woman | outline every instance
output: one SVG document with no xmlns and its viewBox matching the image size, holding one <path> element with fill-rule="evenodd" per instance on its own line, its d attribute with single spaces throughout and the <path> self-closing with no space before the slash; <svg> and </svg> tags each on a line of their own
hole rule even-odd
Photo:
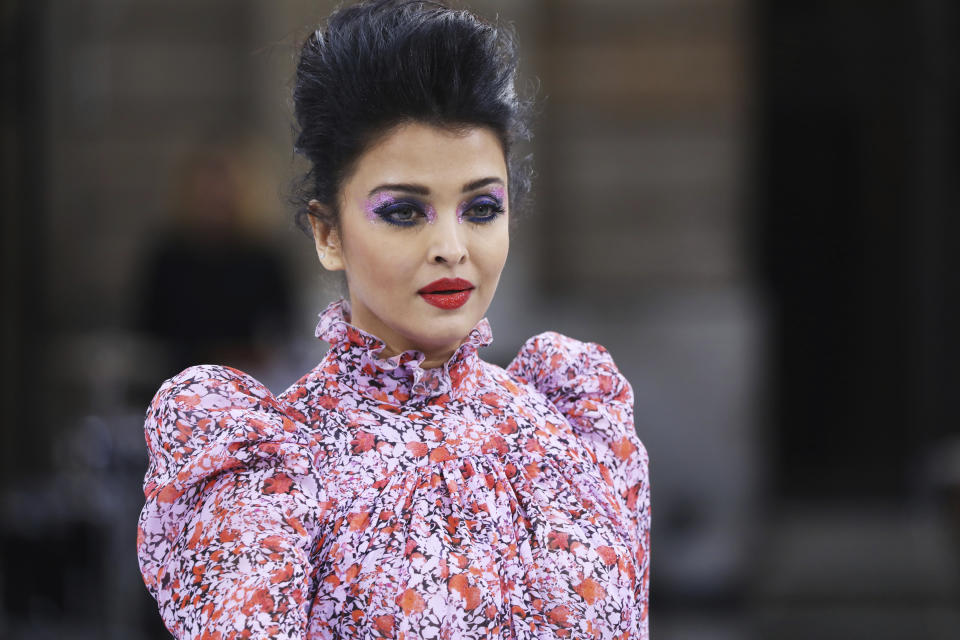
<svg viewBox="0 0 960 640">
<path fill-rule="evenodd" d="M 633 431 L 631 388 L 603 347 L 548 331 L 529 339 L 506 370 L 481 360 L 478 351 L 493 339 L 485 317 L 508 253 L 510 207 L 527 188 L 523 167 L 513 157 L 512 141 L 525 133 L 521 105 L 514 94 L 515 52 L 509 33 L 470 14 L 429 2 L 378 1 L 343 8 L 307 40 L 300 54 L 294 99 L 299 132 L 297 147 L 313 164 L 305 184 L 304 209 L 324 268 L 345 272 L 349 293 L 322 312 L 316 335 L 331 344 L 319 365 L 277 397 L 256 380 L 227 366 L 193 366 L 163 384 L 150 406 L 145 427 L 150 459 L 137 542 L 141 571 L 168 627 L 178 638 L 527 638 L 648 637 L 649 499 L 646 452 Z"/>
</svg>

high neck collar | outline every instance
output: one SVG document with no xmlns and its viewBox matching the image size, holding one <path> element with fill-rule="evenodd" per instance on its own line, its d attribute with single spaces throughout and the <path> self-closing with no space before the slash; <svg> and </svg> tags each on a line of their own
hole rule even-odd
<svg viewBox="0 0 960 640">
<path fill-rule="evenodd" d="M 413 398 L 421 400 L 446 395 L 452 397 L 467 392 L 476 386 L 481 368 L 478 349 L 492 343 L 492 333 L 487 318 L 482 318 L 467 335 L 465 339 L 446 362 L 438 367 L 425 369 L 420 366 L 425 358 L 425 353 L 416 349 L 407 350 L 385 359 L 379 356 L 387 344 L 378 337 L 351 324 L 350 304 L 342 297 L 328 305 L 320 315 L 315 336 L 331 344 L 328 356 L 340 361 L 339 375 L 349 378 L 349 383 L 368 396 L 387 404 L 402 404 Z"/>
</svg>

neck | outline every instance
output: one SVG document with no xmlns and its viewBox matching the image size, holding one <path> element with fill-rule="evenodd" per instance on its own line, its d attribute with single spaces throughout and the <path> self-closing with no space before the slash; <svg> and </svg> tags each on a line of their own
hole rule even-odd
<svg viewBox="0 0 960 640">
<path fill-rule="evenodd" d="M 411 343 L 392 331 L 387 327 L 373 318 L 368 318 L 364 313 L 350 313 L 346 320 L 360 329 L 377 337 L 386 344 L 378 357 L 383 358 L 388 358 L 408 350 L 415 349 L 424 353 L 425 357 L 419 368 L 426 369 L 440 367 L 447 362 L 463 342 L 463 338 L 454 344 L 436 348 L 427 348 Z"/>
</svg>

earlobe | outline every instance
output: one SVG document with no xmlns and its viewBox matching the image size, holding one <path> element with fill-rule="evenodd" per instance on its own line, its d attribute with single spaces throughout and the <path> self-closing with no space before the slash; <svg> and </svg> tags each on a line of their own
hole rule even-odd
<svg viewBox="0 0 960 640">
<path fill-rule="evenodd" d="M 344 269 L 340 248 L 341 246 L 337 230 L 324 219 L 329 219 L 329 213 L 324 205 L 315 200 L 311 200 L 309 204 L 311 212 L 309 218 L 319 260 L 325 269 L 332 271 Z"/>
</svg>

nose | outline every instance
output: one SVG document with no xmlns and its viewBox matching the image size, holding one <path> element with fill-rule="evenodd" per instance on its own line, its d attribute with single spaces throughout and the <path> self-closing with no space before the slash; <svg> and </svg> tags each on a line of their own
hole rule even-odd
<svg viewBox="0 0 960 640">
<path fill-rule="evenodd" d="M 455 212 L 441 212 L 433 225 L 428 256 L 429 263 L 448 264 L 452 265 L 464 263 L 469 255 L 465 236 L 466 228 L 456 220 Z"/>
</svg>

